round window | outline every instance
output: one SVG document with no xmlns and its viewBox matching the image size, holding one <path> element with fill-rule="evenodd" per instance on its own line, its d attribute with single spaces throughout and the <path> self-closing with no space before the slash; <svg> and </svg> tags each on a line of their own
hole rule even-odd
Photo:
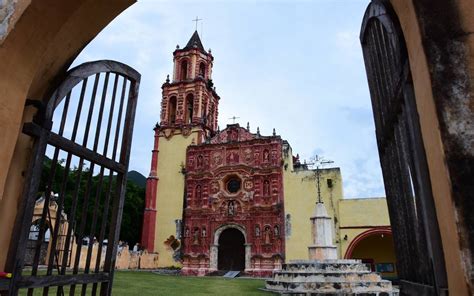
<svg viewBox="0 0 474 296">
<path fill-rule="evenodd" d="M 239 191 L 241 187 L 241 180 L 237 178 L 233 178 L 228 181 L 226 186 L 227 190 L 231 193 L 235 193 Z"/>
</svg>

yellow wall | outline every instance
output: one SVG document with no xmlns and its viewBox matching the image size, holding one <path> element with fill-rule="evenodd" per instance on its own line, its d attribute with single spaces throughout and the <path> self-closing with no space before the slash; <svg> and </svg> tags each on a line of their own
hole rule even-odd
<svg viewBox="0 0 474 296">
<path fill-rule="evenodd" d="M 360 241 L 353 251 L 352 254 L 352 258 L 357 259 L 372 259 L 375 267 L 377 263 L 392 263 L 394 267 L 394 272 L 385 272 L 380 274 L 384 277 L 389 278 L 396 277 L 396 261 L 392 236 L 388 235 L 374 234 Z"/>
<path fill-rule="evenodd" d="M 357 199 L 344 199 L 339 201 L 340 227 L 355 226 L 389 226 L 390 224 L 387 205 L 385 198 L 359 198 Z"/>
<path fill-rule="evenodd" d="M 310 170 L 293 171 L 291 147 L 288 154 L 285 158 L 285 164 L 286 168 L 283 173 L 284 183 L 284 194 L 285 220 L 288 213 L 291 215 L 291 235 L 287 235 L 286 242 L 286 250 L 285 257 L 286 261 L 300 259 L 308 259 L 308 246 L 312 244 L 311 239 L 311 227 L 310 218 L 314 212 L 317 199 L 317 190 L 316 185 L 315 172 Z M 342 180 L 339 168 L 334 168 L 321 171 L 321 194 L 329 215 L 333 217 L 338 215 L 337 207 L 338 205 L 338 199 L 342 198 Z M 333 188 L 329 189 L 326 181 L 330 177 L 333 181 Z M 336 244 L 337 234 L 333 236 Z"/>
<path fill-rule="evenodd" d="M 375 227 L 386 226 L 390 226 L 387 204 L 385 198 L 360 198 L 358 199 L 344 199 L 339 201 L 340 233 L 340 242 L 341 258 L 343 258 L 349 245 L 355 237 L 364 232 Z M 347 239 L 344 238 L 347 234 Z"/>
<path fill-rule="evenodd" d="M 172 136 L 169 140 L 160 135 L 157 171 L 158 178 L 156 208 L 157 212 L 155 235 L 155 251 L 159 253 L 159 265 L 160 267 L 181 265 L 177 262 L 172 259 L 173 251 L 163 243 L 172 235 L 176 236 L 176 228 L 175 219 L 182 219 L 183 213 L 184 185 L 184 176 L 181 172 L 181 165 L 186 163 L 186 149 L 193 141 L 197 142 L 198 133 L 196 128 L 187 138 L 180 134 Z"/>
</svg>

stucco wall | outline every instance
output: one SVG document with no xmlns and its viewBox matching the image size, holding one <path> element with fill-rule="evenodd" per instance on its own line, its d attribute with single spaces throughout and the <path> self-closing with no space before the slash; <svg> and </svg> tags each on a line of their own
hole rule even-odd
<svg viewBox="0 0 474 296">
<path fill-rule="evenodd" d="M 293 164 L 290 150 L 289 154 L 285 159 L 285 167 L 288 163 L 287 169 L 283 171 L 284 185 L 285 213 L 285 218 L 290 214 L 291 230 L 291 234 L 286 239 L 286 245 L 285 260 L 308 259 L 308 246 L 312 244 L 311 239 L 311 225 L 310 218 L 314 212 L 317 199 L 317 192 L 315 174 L 313 171 L 292 171 Z M 321 194 L 327 209 L 329 216 L 338 218 L 337 201 L 342 198 L 342 178 L 339 168 L 322 170 L 321 175 Z M 327 181 L 328 178 L 333 179 L 333 189 L 328 188 Z M 334 228 L 334 243 L 336 243 L 338 230 Z"/>
<path fill-rule="evenodd" d="M 344 199 L 339 201 L 339 205 L 340 227 L 357 227 L 366 226 L 370 227 L 375 226 L 389 226 L 390 224 L 386 200 L 385 198 L 358 198 L 356 199 Z"/>
<path fill-rule="evenodd" d="M 119 0 L 115 1 L 99 0 L 83 0 L 73 1 L 51 0 L 18 0 L 13 14 L 9 21 L 9 30 L 0 47 L 0 126 L 0 202 L 0 224 L 2 228 L 0 235 L 0 249 L 5 251 L 0 252 L 0 270 L 4 269 L 16 214 L 19 200 L 24 180 L 22 175 L 27 167 L 29 152 L 32 143 L 28 137 L 20 136 L 22 122 L 32 118 L 23 110 L 26 98 L 44 100 L 46 90 L 50 89 L 63 74 L 80 51 L 91 40 L 116 16 L 135 1 L 131 0 Z"/>
<path fill-rule="evenodd" d="M 158 178 L 156 208 L 157 212 L 155 235 L 155 250 L 159 255 L 159 267 L 178 266 L 181 264 L 175 261 L 172 257 L 174 251 L 163 243 L 172 235 L 176 236 L 176 228 L 175 219 L 182 219 L 183 215 L 184 183 L 184 176 L 181 172 L 181 164 L 186 165 L 186 149 L 192 142 L 194 138 L 196 144 L 198 132 L 194 133 L 186 137 L 179 134 L 167 139 L 164 137 L 160 137 L 157 171 Z"/>
</svg>

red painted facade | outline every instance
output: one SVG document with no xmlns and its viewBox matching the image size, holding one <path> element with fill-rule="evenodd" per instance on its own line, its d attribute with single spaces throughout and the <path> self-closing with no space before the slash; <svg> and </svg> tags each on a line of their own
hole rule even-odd
<svg viewBox="0 0 474 296">
<path fill-rule="evenodd" d="M 216 270 L 219 263 L 219 241 L 220 229 L 235 228 L 242 232 L 245 238 L 245 272 L 255 275 L 268 275 L 284 261 L 284 226 L 282 152 L 282 139 L 278 136 L 263 137 L 257 134 L 252 134 L 235 123 L 217 134 L 207 143 L 188 147 L 186 161 L 185 200 L 183 236 L 183 274 L 206 274 Z"/>
</svg>

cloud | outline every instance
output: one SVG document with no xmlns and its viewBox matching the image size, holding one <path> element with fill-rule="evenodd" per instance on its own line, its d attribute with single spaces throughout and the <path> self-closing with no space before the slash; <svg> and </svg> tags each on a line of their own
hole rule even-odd
<svg viewBox="0 0 474 296">
<path fill-rule="evenodd" d="M 358 32 L 366 1 L 296 1 L 261 2 L 253 1 L 149 1 L 143 0 L 136 3 L 118 17 L 91 42 L 76 60 L 75 64 L 98 59 L 115 59 L 130 65 L 142 74 L 130 164 L 130 168 L 145 174 L 149 173 L 153 136 L 153 126 L 160 118 L 161 86 L 168 74 L 172 74 L 173 65 L 172 54 L 176 44 L 185 45 L 194 30 L 192 20 L 197 15 L 204 20 L 203 46 L 212 48 L 214 57 L 213 79 L 221 98 L 219 109 L 219 124 L 223 129 L 233 115 L 240 117 L 239 121 L 244 127 L 248 121 L 254 133 L 258 125 L 262 134 L 270 135 L 275 127 L 277 133 L 290 142 L 294 152 L 307 159 L 317 153 L 335 161 L 342 171 L 346 196 L 383 195 L 383 187 L 378 160 L 370 102 L 361 51 L 358 39 Z"/>
</svg>

